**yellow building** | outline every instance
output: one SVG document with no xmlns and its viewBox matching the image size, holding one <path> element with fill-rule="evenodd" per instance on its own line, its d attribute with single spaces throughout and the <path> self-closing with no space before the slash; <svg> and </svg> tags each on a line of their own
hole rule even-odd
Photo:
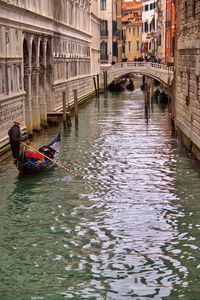
<svg viewBox="0 0 200 300">
<path fill-rule="evenodd" d="M 124 46 L 123 48 L 125 56 L 129 61 L 134 60 L 134 58 L 137 58 L 141 56 L 142 31 L 142 1 L 138 2 L 137 0 L 137 2 L 133 0 L 132 2 L 124 2 L 122 8 L 122 21 L 124 42 Z"/>
<path fill-rule="evenodd" d="M 125 54 L 126 56 L 129 61 L 133 60 L 141 56 L 141 52 L 142 34 L 142 21 L 140 20 L 135 20 L 137 21 L 132 20 L 126 27 L 126 35 Z"/>
</svg>

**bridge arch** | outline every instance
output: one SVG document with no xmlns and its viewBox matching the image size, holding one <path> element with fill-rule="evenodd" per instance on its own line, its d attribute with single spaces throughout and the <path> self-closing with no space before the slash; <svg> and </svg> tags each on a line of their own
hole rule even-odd
<svg viewBox="0 0 200 300">
<path fill-rule="evenodd" d="M 105 75 L 106 72 L 107 83 L 106 81 L 107 86 L 111 84 L 113 81 L 117 79 L 125 76 L 128 74 L 132 73 L 144 75 L 153 79 L 155 79 L 165 85 L 170 86 L 172 82 L 173 78 L 173 68 L 169 67 L 166 65 L 149 62 L 128 62 L 124 63 L 120 63 L 110 66 L 102 66 L 101 71 L 101 87 L 103 88 L 105 85 L 104 81 Z"/>
</svg>

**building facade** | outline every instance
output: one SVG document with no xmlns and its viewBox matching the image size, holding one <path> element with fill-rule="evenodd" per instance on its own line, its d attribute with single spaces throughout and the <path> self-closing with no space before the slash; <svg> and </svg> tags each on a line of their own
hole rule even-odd
<svg viewBox="0 0 200 300">
<path fill-rule="evenodd" d="M 100 2 L 100 38 L 101 36 L 100 45 L 100 58 L 101 64 L 109 64 L 114 61 L 116 62 L 117 61 L 118 53 L 118 45 L 117 24 L 117 0 L 99 0 Z"/>
<path fill-rule="evenodd" d="M 166 0 L 157 0 L 157 4 L 156 9 L 158 18 L 157 16 L 157 55 L 164 64 L 166 60 L 166 55 L 165 53 L 166 49 L 165 49 L 166 23 Z"/>
<path fill-rule="evenodd" d="M 141 56 L 142 31 L 142 6 L 141 1 L 134 1 L 136 0 L 129 2 L 123 2 L 122 11 L 122 23 L 123 27 L 124 45 L 123 50 L 124 48 L 124 57 L 128 59 L 130 61 Z"/>
<path fill-rule="evenodd" d="M 98 2 L 94 0 L 92 8 L 89 0 L 76 1 L 72 0 L 42 0 L 38 1 L 32 0 L 27 1 L 21 0 L 0 0 L 0 37 L 1 41 L 0 46 L 0 149 L 8 142 L 7 132 L 14 119 L 19 119 L 30 134 L 35 130 L 39 130 L 42 125 L 46 125 L 48 112 L 58 111 L 62 109 L 62 92 L 66 91 L 67 97 L 67 105 L 73 103 L 73 90 L 77 88 L 78 98 L 84 97 L 90 94 L 94 89 L 92 75 L 99 72 L 98 59 L 99 61 L 99 23 L 97 14 L 98 10 Z M 93 34 L 97 36 L 97 40 L 92 39 Z"/>
<path fill-rule="evenodd" d="M 174 57 L 175 31 L 175 11 L 174 0 L 166 0 L 166 24 L 165 43 L 165 59 L 166 63 L 173 63 L 174 61 Z"/>
<path fill-rule="evenodd" d="M 190 150 L 200 159 L 200 21 L 200 0 L 194 0 L 188 1 L 182 0 L 176 0 L 175 4 L 176 6 L 176 33 L 175 38 L 176 42 L 175 53 L 175 73 L 174 84 L 175 90 L 173 115 L 178 133 L 182 140 L 188 148 Z"/>
<path fill-rule="evenodd" d="M 100 28 L 99 9 L 99 0 L 92 0 L 91 3 L 91 40 L 91 74 L 94 75 L 98 74 L 100 71 Z"/>
<path fill-rule="evenodd" d="M 157 12 L 156 7 L 157 1 L 153 0 L 143 0 L 142 7 L 142 51 L 144 55 L 157 55 Z"/>
<path fill-rule="evenodd" d="M 122 21 L 122 0 L 117 0 L 117 31 L 118 35 L 117 33 L 118 41 L 118 51 L 117 62 L 121 62 L 122 60 L 122 52 L 123 42 L 123 38 Z"/>
</svg>

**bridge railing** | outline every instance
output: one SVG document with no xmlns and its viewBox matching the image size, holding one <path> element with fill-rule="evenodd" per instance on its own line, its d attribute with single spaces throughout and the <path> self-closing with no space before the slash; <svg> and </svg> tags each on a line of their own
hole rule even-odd
<svg viewBox="0 0 200 300">
<path fill-rule="evenodd" d="M 114 79 L 119 78 L 124 75 L 130 73 L 136 73 L 143 74 L 152 78 L 157 79 L 157 80 L 166 83 L 164 84 L 169 84 L 172 82 L 174 74 L 173 72 L 173 68 L 168 66 L 165 64 L 160 64 L 152 62 L 148 62 L 144 61 L 145 62 L 129 62 L 117 63 L 113 65 L 101 65 L 100 74 L 101 85 L 105 84 L 104 83 L 104 75 L 106 72 L 106 80 L 107 84 L 110 84 Z"/>
<path fill-rule="evenodd" d="M 161 64 L 150 62 L 123 62 L 121 63 L 117 63 L 113 65 L 106 65 L 108 66 L 103 65 L 101 66 L 101 70 L 102 72 L 106 70 L 115 70 L 117 71 L 118 69 L 130 67 L 131 68 L 140 68 L 138 69 L 146 68 L 157 69 L 169 72 L 173 72 L 173 67 L 170 67 L 165 64 Z"/>
</svg>

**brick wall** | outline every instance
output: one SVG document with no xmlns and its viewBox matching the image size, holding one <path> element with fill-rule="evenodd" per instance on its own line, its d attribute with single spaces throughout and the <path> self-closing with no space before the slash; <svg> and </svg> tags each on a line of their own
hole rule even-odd
<svg viewBox="0 0 200 300">
<path fill-rule="evenodd" d="M 175 65 L 175 123 L 179 133 L 183 136 L 187 146 L 193 151 L 193 148 L 195 148 L 195 153 L 199 159 L 200 155 L 196 153 L 196 149 L 198 148 L 200 154 L 200 0 L 180 0 L 176 2 L 176 42 Z"/>
</svg>

